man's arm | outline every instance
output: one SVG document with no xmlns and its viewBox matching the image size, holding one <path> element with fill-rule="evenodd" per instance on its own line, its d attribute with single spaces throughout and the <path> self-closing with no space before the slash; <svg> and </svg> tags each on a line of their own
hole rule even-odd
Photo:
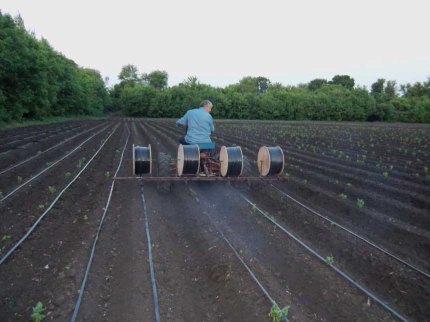
<svg viewBox="0 0 430 322">
<path fill-rule="evenodd" d="M 179 126 L 177 125 L 187 126 L 188 124 L 188 120 L 187 116 L 188 112 L 186 112 L 184 116 L 176 121 L 176 125 Z"/>
<path fill-rule="evenodd" d="M 215 130 L 213 119 L 211 116 L 211 121 L 210 123 L 211 129 L 212 134 Z"/>
</svg>

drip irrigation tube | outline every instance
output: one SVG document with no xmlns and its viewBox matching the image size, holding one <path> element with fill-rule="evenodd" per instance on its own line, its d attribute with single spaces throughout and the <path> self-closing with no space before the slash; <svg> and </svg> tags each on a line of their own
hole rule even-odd
<svg viewBox="0 0 430 322">
<path fill-rule="evenodd" d="M 180 144 L 178 148 L 177 164 L 178 174 L 179 176 L 184 175 L 197 175 L 199 171 L 200 167 L 200 151 L 198 145 L 184 145 Z"/>
<path fill-rule="evenodd" d="M 19 190 L 26 185 L 47 171 L 58 163 L 60 162 L 72 154 L 76 151 L 83 145 L 95 136 L 100 133 L 104 131 L 108 126 L 106 126 L 106 127 L 99 131 L 95 133 L 86 139 L 84 141 L 71 151 L 56 161 L 51 164 L 43 170 L 20 185 L 7 194 L 1 199 L 0 200 L 1 203 Z"/>
<path fill-rule="evenodd" d="M 145 200 L 144 195 L 144 184 L 142 179 L 141 184 L 141 193 L 142 201 L 144 209 L 145 223 L 145 228 L 147 237 L 148 247 L 148 258 L 150 269 L 151 282 L 153 293 L 154 313 L 156 322 L 160 322 L 159 308 L 158 303 L 158 298 L 156 280 L 154 267 L 153 263 L 152 252 L 152 245 L 148 221 L 148 214 Z"/>
<path fill-rule="evenodd" d="M 243 199 L 257 210 L 267 219 L 279 228 L 290 237 L 298 243 L 313 255 L 333 269 L 337 273 L 348 281 L 354 286 L 360 290 L 364 293 L 370 298 L 382 306 L 386 310 L 397 318 L 402 321 L 407 322 L 408 320 L 394 309 L 392 308 L 382 300 L 371 292 L 366 288 L 357 282 L 344 272 L 332 264 L 327 264 L 326 260 L 312 248 L 302 241 L 297 237 L 277 222 L 272 218 L 271 218 L 254 203 L 252 202 L 241 193 L 239 193 L 242 198 Z"/>
<path fill-rule="evenodd" d="M 204 212 L 216 230 L 224 240 L 231 249 L 235 255 L 239 260 L 248 272 L 252 278 L 257 284 L 266 297 L 270 302 L 276 304 L 279 308 L 279 306 L 270 294 L 263 285 L 258 279 L 255 274 L 240 255 L 239 253 L 225 236 L 222 231 L 219 230 L 217 226 L 213 224 L 212 220 L 206 212 Z M 289 322 L 288 318 L 283 314 L 282 317 L 282 321 L 287 322 Z M 188 186 L 189 191 L 194 195 L 197 194 Z"/>
<path fill-rule="evenodd" d="M 57 196 L 54 200 L 40 217 L 36 221 L 30 228 L 22 238 L 16 243 L 14 245 L 0 260 L 0 265 L 4 263 L 14 252 L 28 237 L 34 230 L 53 207 L 66 190 L 77 180 L 80 175 L 89 165 L 98 154 L 111 137 L 115 132 L 118 127 L 118 124 L 110 135 L 105 140 L 99 148 L 91 158 L 85 165 L 82 169 Z"/>
<path fill-rule="evenodd" d="M 271 186 L 284 196 L 291 200 L 305 209 L 317 216 L 327 221 L 345 231 L 359 239 L 390 257 L 405 265 L 428 278 L 430 278 L 430 274 L 418 268 L 393 254 L 372 242 L 360 235 L 350 230 L 344 226 L 315 211 L 294 198 L 278 188 L 272 184 L 270 184 Z"/>
<path fill-rule="evenodd" d="M 77 301 L 76 301 L 72 316 L 70 321 L 75 322 L 77 318 L 84 293 L 89 274 L 92 264 L 97 242 L 99 237 L 100 232 L 102 228 L 107 211 L 108 211 L 112 195 L 115 183 L 113 179 L 108 197 L 99 225 L 98 229 L 95 236 L 93 243 L 92 248 L 83 279 L 81 285 Z M 115 173 L 114 178 L 116 176 L 121 166 L 123 159 L 124 153 L 128 143 L 130 135 L 130 131 L 127 127 L 129 133 L 123 148 L 119 163 Z"/>
<path fill-rule="evenodd" d="M 243 166 L 243 156 L 241 148 L 237 146 L 235 147 L 230 147 L 222 146 L 220 151 L 220 155 L 219 157 L 221 165 L 220 170 L 222 177 L 229 176 L 239 176 L 242 174 Z"/>
<path fill-rule="evenodd" d="M 103 123 L 101 124 L 96 126 L 90 129 L 83 132 L 81 132 L 63 141 L 62 141 L 51 147 L 24 160 L 20 162 L 15 164 L 12 166 L 7 168 L 0 171 L 0 175 L 1 175 L 8 172 L 17 167 L 47 152 L 57 147 L 62 145 L 67 142 L 83 134 L 91 131 L 104 125 Z"/>
</svg>

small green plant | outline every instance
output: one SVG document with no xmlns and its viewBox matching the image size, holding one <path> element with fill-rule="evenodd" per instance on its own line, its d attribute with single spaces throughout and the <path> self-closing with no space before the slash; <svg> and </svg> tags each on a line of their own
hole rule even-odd
<svg viewBox="0 0 430 322">
<path fill-rule="evenodd" d="M 0 243 L 0 255 L 2 254 L 6 247 L 5 245 L 1 245 L 11 240 L 11 236 L 9 235 L 5 235 L 1 238 Z"/>
<path fill-rule="evenodd" d="M 106 171 L 105 173 L 105 177 L 108 178 L 112 177 L 111 176 L 111 172 L 110 171 Z"/>
<path fill-rule="evenodd" d="M 121 152 L 120 149 L 116 149 L 115 153 L 118 154 L 122 153 Z"/>
<path fill-rule="evenodd" d="M 386 177 L 388 177 L 389 173 L 388 175 L 388 172 L 383 172 L 383 176 Z"/>
<path fill-rule="evenodd" d="M 87 158 L 83 157 L 79 159 L 77 165 L 78 168 L 81 168 L 84 163 L 85 163 L 86 159 Z"/>
<path fill-rule="evenodd" d="M 365 203 L 363 199 L 361 199 L 357 198 L 357 200 L 356 204 L 358 208 L 362 208 L 363 207 Z"/>
<path fill-rule="evenodd" d="M 11 240 L 11 236 L 9 235 L 4 235 L 1 240 L 1 242 L 6 242 Z"/>
<path fill-rule="evenodd" d="M 40 210 L 45 208 L 45 205 L 43 204 L 39 204 L 38 206 L 38 210 L 39 208 Z"/>
<path fill-rule="evenodd" d="M 326 256 L 325 259 L 326 263 L 330 265 L 333 265 L 334 264 L 334 260 L 333 256 Z"/>
<path fill-rule="evenodd" d="M 425 174 L 426 173 L 427 174 L 429 170 L 428 166 L 424 166 L 423 169 Z"/>
<path fill-rule="evenodd" d="M 52 165 L 54 163 L 52 162 L 46 162 L 46 166 L 48 167 Z"/>
<path fill-rule="evenodd" d="M 346 200 L 348 197 L 346 194 L 342 193 L 338 195 L 341 200 Z"/>
<path fill-rule="evenodd" d="M 48 186 L 48 190 L 50 194 L 54 194 L 56 191 L 56 190 L 55 186 Z"/>
<path fill-rule="evenodd" d="M 70 172 L 66 172 L 65 175 L 66 180 L 68 178 L 72 175 Z"/>
<path fill-rule="evenodd" d="M 31 315 L 31 319 L 36 322 L 41 322 L 45 317 L 45 315 L 43 313 L 44 310 L 45 312 L 45 308 L 43 306 L 42 302 L 38 302 L 34 308 L 33 306 L 33 310 Z"/>
<path fill-rule="evenodd" d="M 271 317 L 273 322 L 280 322 L 283 317 L 287 317 L 290 306 L 288 306 L 288 305 L 281 309 L 274 301 L 268 315 L 270 317 Z"/>
<path fill-rule="evenodd" d="M 17 176 L 17 181 L 18 183 L 22 183 L 23 179 L 21 176 Z"/>
</svg>

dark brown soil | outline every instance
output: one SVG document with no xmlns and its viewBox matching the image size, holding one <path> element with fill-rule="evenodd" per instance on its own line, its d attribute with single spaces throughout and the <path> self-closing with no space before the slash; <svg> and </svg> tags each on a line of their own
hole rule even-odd
<svg viewBox="0 0 430 322">
<path fill-rule="evenodd" d="M 281 306 L 290 305 L 289 321 L 396 321 L 394 317 L 272 224 L 244 200 L 243 196 L 254 202 L 283 226 L 324 257 L 333 256 L 336 265 L 411 321 L 430 320 L 430 283 L 429 279 L 299 206 L 283 196 L 268 184 L 197 182 L 175 183 L 170 194 L 159 193 L 155 183 L 142 183 L 147 213 L 143 209 L 140 180 L 117 180 L 97 245 L 94 259 L 77 321 L 154 321 L 154 302 L 148 260 L 148 243 L 145 228 L 145 215 L 149 223 L 161 321 L 270 321 L 268 314 L 271 304 L 223 238 L 227 238 L 269 293 Z M 118 176 L 131 176 L 131 144 L 151 145 L 156 174 L 158 151 L 176 157 L 177 139 L 181 133 L 172 120 L 125 119 L 108 121 L 75 122 L 1 131 L 0 171 L 76 134 L 81 135 L 11 171 L 0 176 L 0 190 L 5 194 L 18 185 L 17 176 L 25 180 L 45 168 L 47 163 L 57 160 L 98 130 L 108 127 L 74 153 L 0 204 L 1 220 L 0 237 L 11 236 L 0 243 L 3 254 L 20 238 L 39 216 L 56 195 L 81 170 L 76 166 L 82 158 L 89 159 L 115 127 L 115 132 L 88 168 L 64 194 L 29 238 L 0 268 L 0 321 L 29 321 L 33 306 L 40 300 L 46 308 L 47 321 L 70 320 L 97 230 L 126 138 L 131 133 Z M 275 185 L 310 207 L 378 244 L 425 271 L 430 271 L 429 201 L 430 183 L 421 172 L 419 177 L 409 176 L 427 165 L 430 157 L 415 142 L 425 145 L 430 141 L 429 126 L 397 125 L 366 126 L 361 124 L 233 122 L 217 122 L 217 144 L 241 145 L 253 169 L 248 174 L 256 174 L 254 159 L 260 145 L 280 144 L 284 148 L 290 180 Z M 345 157 L 357 154 L 367 154 L 366 163 Z M 393 170 L 374 167 L 375 162 L 393 165 Z M 356 206 L 357 197 L 366 200 L 363 209 Z M 399 135 L 400 150 L 396 149 L 394 135 Z M 48 194 L 48 186 L 56 186 L 56 193 Z M 348 195 L 347 200 L 339 200 L 340 192 Z"/>
</svg>

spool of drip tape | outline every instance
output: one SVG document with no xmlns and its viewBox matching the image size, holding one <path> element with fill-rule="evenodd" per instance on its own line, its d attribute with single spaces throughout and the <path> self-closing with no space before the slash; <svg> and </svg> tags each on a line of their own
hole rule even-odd
<svg viewBox="0 0 430 322">
<path fill-rule="evenodd" d="M 259 150 L 257 160 L 258 169 L 261 176 L 279 175 L 283 172 L 284 166 L 284 155 L 282 149 L 278 146 L 274 147 L 270 147 L 262 146 Z"/>
<path fill-rule="evenodd" d="M 180 144 L 178 148 L 177 159 L 177 172 L 179 176 L 186 175 L 198 175 L 200 167 L 200 150 L 198 145 L 184 145 Z"/>
<path fill-rule="evenodd" d="M 138 146 L 134 146 L 133 144 L 133 173 L 136 175 L 141 176 L 145 174 L 150 174 L 152 170 L 152 158 L 151 145 L 148 145 L 148 147 Z"/>
<path fill-rule="evenodd" d="M 220 172 L 222 177 L 231 176 L 241 176 L 243 169 L 243 156 L 242 151 L 240 147 L 230 147 L 222 146 L 220 152 L 219 161 L 220 159 Z"/>
</svg>

